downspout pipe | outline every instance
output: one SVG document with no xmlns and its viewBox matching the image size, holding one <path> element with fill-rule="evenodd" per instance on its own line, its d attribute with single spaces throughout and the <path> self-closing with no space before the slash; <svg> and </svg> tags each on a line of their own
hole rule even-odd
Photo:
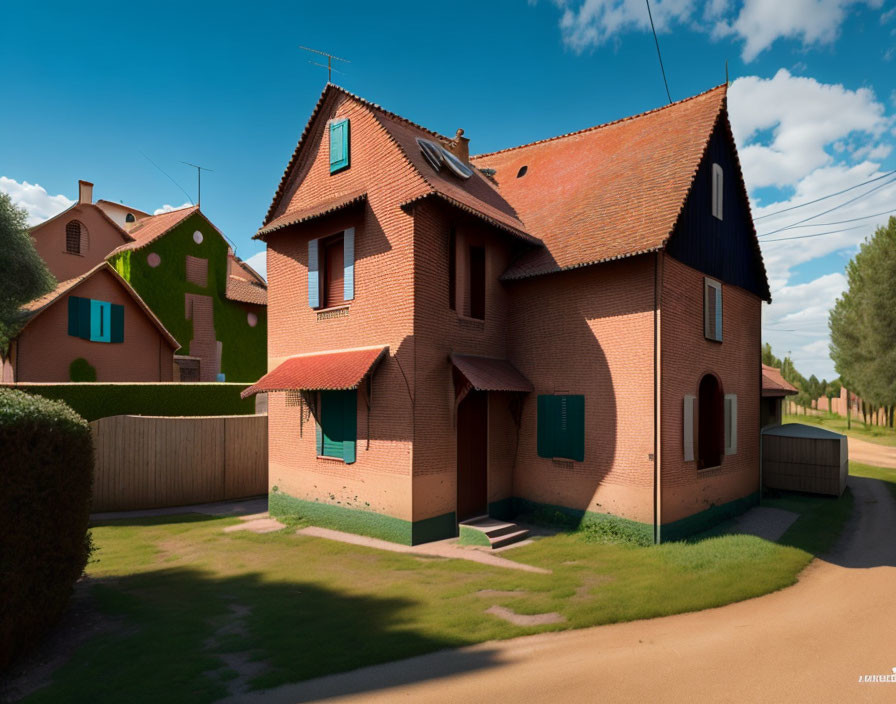
<svg viewBox="0 0 896 704">
<path fill-rule="evenodd" d="M 660 275 L 660 258 L 663 252 L 657 251 L 654 258 L 654 366 L 653 451 L 653 467 L 654 471 L 653 484 L 653 499 L 654 544 L 661 544 L 661 482 L 659 448 L 659 390 L 660 374 L 659 317 L 660 295 L 659 283 Z"/>
</svg>

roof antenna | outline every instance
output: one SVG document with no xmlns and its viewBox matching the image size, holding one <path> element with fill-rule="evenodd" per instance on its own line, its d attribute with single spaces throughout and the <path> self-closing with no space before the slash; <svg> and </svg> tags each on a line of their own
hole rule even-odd
<svg viewBox="0 0 896 704">
<path fill-rule="evenodd" d="M 299 48 L 306 51 L 328 57 L 327 58 L 327 65 L 309 60 L 309 63 L 320 67 L 324 67 L 328 69 L 328 83 L 332 83 L 332 72 L 343 73 L 343 72 L 333 68 L 332 65 L 332 60 L 343 61 L 341 62 L 350 63 L 350 61 L 325 52 L 299 45 Z"/>
<path fill-rule="evenodd" d="M 197 207 L 201 207 L 201 172 L 203 170 L 212 172 L 213 170 L 209 169 L 205 167 L 187 162 L 183 161 L 179 162 L 197 169 Z"/>
</svg>

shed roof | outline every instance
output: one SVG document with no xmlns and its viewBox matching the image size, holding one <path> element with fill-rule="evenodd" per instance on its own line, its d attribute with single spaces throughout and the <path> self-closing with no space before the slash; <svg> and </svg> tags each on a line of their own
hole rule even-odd
<svg viewBox="0 0 896 704">
<path fill-rule="evenodd" d="M 506 359 L 492 358 L 468 355 L 452 354 L 450 358 L 452 363 L 475 390 L 489 391 L 531 392 L 535 389 L 531 382 Z"/>
<path fill-rule="evenodd" d="M 827 439 L 834 440 L 847 438 L 846 436 L 817 426 L 797 423 L 790 423 L 781 425 L 768 427 L 762 430 L 763 434 L 769 435 L 802 438 Z"/>
</svg>

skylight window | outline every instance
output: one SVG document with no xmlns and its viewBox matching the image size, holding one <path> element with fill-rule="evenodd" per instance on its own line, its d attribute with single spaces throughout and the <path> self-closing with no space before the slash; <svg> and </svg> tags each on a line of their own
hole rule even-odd
<svg viewBox="0 0 896 704">
<path fill-rule="evenodd" d="M 465 180 L 470 178 L 473 174 L 472 169 L 444 147 L 430 140 L 422 138 L 417 138 L 417 142 L 425 159 L 435 171 L 440 171 L 444 165 L 451 173 L 460 178 Z"/>
</svg>

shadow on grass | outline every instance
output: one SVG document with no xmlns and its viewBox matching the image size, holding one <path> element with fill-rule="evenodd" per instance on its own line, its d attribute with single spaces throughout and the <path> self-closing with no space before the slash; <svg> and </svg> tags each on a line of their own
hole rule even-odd
<svg viewBox="0 0 896 704">
<path fill-rule="evenodd" d="M 89 701 L 93 704 L 108 702 L 211 702 L 261 689 L 469 644 L 473 641 L 441 637 L 422 631 L 416 623 L 413 599 L 363 595 L 332 590 L 304 581 L 271 581 L 256 573 L 224 577 L 203 570 L 175 568 L 118 577 L 89 580 L 93 598 L 103 616 L 121 624 L 118 630 L 86 641 L 53 675 L 52 683 L 27 697 L 26 702 Z M 402 669 L 401 682 L 408 683 L 491 666 L 494 662 L 491 650 L 474 653 L 445 653 L 443 670 Z M 393 681 L 376 683 L 366 680 L 353 680 L 350 693 L 401 683 Z"/>
</svg>

